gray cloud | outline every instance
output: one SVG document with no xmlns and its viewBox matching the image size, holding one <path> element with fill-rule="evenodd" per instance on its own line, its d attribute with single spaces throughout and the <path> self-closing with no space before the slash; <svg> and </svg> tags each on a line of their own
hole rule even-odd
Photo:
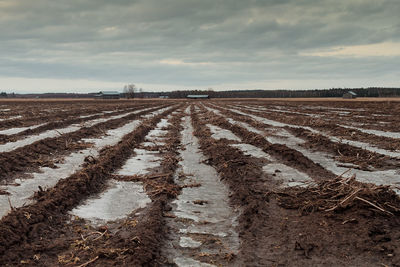
<svg viewBox="0 0 400 267">
<path fill-rule="evenodd" d="M 120 1 L 92 0 L 51 1 L 47 0 L 1 0 L 0 5 L 1 49 L 0 73 L 2 77 L 39 78 L 44 79 L 83 79 L 108 82 L 134 82 L 142 84 L 152 84 L 202 87 L 215 86 L 223 88 L 233 84 L 240 84 L 241 88 L 250 88 L 255 84 L 271 89 L 269 81 L 291 80 L 294 88 L 303 88 L 313 80 L 328 80 L 321 86 L 330 87 L 329 80 L 338 79 L 354 84 L 355 78 L 363 85 L 377 78 L 392 85 L 398 72 L 396 64 L 400 56 L 329 57 L 311 56 L 313 51 L 321 51 L 343 46 L 354 46 L 389 42 L 400 43 L 400 7 L 396 0 L 359 0 L 355 1 L 337 0 L 316 1 L 296 0 L 252 0 L 248 1 L 230 0 L 170 0 L 158 1 L 154 0 Z"/>
</svg>

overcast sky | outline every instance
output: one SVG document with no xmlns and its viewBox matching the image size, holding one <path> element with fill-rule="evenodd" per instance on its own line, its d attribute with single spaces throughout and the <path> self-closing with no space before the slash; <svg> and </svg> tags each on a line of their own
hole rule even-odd
<svg viewBox="0 0 400 267">
<path fill-rule="evenodd" d="M 113 89 L 122 90 L 123 84 L 132 83 L 147 90 L 204 89 L 211 87 L 216 90 L 229 89 L 275 89 L 280 88 L 293 89 L 382 86 L 399 87 L 400 67 L 400 2 L 396 0 L 112 0 L 0 0 L 0 90 L 19 92 L 90 92 L 102 89 Z"/>
</svg>

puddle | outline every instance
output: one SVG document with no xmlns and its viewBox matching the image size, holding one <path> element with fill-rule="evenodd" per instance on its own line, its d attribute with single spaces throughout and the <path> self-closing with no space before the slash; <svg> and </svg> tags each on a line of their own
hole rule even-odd
<svg viewBox="0 0 400 267">
<path fill-rule="evenodd" d="M 252 114 L 249 114 L 236 109 L 227 109 L 238 114 L 253 118 L 254 119 L 265 124 L 272 125 L 270 126 L 282 127 L 289 126 L 289 124 L 282 123 L 275 121 L 267 119 L 262 117 L 256 116 Z"/>
<path fill-rule="evenodd" d="M 143 115 L 142 118 L 146 118 L 144 119 L 150 118 L 152 117 L 160 114 L 167 110 L 171 109 L 174 106 L 170 106 L 168 107 L 162 108 L 158 110 L 153 112 L 150 114 Z M 151 109 L 155 107 L 153 107 L 149 109 Z M 148 110 L 148 109 L 144 109 L 147 110 Z M 143 111 L 142 109 L 141 111 Z"/>
<path fill-rule="evenodd" d="M 106 113 L 107 112 L 101 112 L 103 113 L 98 113 L 87 115 L 82 115 L 78 117 L 80 118 L 89 118 L 95 116 L 102 115 Z"/>
<path fill-rule="evenodd" d="M 344 167 L 338 166 L 343 164 L 334 160 L 331 155 L 327 153 L 318 151 L 311 151 L 304 148 L 300 145 L 305 141 L 292 135 L 284 129 L 280 129 L 277 133 L 278 136 L 285 137 L 283 138 L 270 136 L 265 138 L 272 143 L 283 144 L 287 146 L 292 149 L 296 150 L 300 152 L 306 157 L 307 157 L 315 163 L 319 164 L 326 169 L 339 176 L 350 169 L 352 170 L 347 174 L 349 175 L 356 174 L 356 179 L 362 182 L 373 183 L 379 185 L 383 185 L 400 186 L 400 174 L 398 170 L 372 171 L 366 171 L 353 169 Z M 287 185 L 290 186 L 289 182 L 297 182 L 291 180 L 290 175 L 289 179 L 281 178 L 288 181 Z M 248 126 L 246 128 L 251 131 Z"/>
<path fill-rule="evenodd" d="M 71 213 L 72 214 L 88 220 L 95 225 L 108 223 L 106 222 L 124 218 L 139 208 L 143 208 L 151 201 L 143 189 L 142 183 L 136 182 L 129 182 L 112 180 L 106 191 L 98 196 L 85 201 L 85 203 L 74 209 Z M 158 156 L 160 153 L 156 151 L 148 151 L 144 149 L 134 149 L 134 156 L 127 160 L 123 166 L 115 174 L 128 176 L 135 175 L 144 175 L 149 173 L 151 169 L 159 166 L 162 159 Z M 160 129 L 169 126 L 168 119 L 163 119 L 157 124 L 155 129 L 149 132 L 145 138 L 151 140 L 160 136 L 160 134 L 165 135 L 166 131 Z"/>
<path fill-rule="evenodd" d="M 70 133 L 79 130 L 82 126 L 75 124 L 65 128 L 49 130 L 42 133 L 38 135 L 33 135 L 17 141 L 4 144 L 0 145 L 0 152 L 9 152 L 16 149 L 24 146 L 29 145 L 35 142 L 43 139 L 56 137 L 62 134 Z M 104 122 L 112 119 L 121 118 L 130 114 L 141 112 L 142 111 L 137 111 L 107 118 L 98 119 L 84 123 L 83 127 L 87 127 L 96 125 L 98 123 Z"/>
<path fill-rule="evenodd" d="M 63 163 L 54 164 L 58 167 L 54 169 L 46 167 L 40 168 L 40 172 L 31 174 L 34 176 L 30 179 L 25 179 L 21 181 L 20 186 L 0 186 L 0 188 L 10 193 L 12 195 L 0 195 L 0 217 L 4 216 L 10 209 L 8 200 L 9 198 L 13 207 L 20 207 L 25 204 L 29 204 L 34 202 L 31 198 L 34 192 L 38 190 L 38 186 L 40 186 L 44 189 L 54 186 L 60 179 L 66 178 L 82 168 L 81 165 L 83 163 L 86 156 L 91 156 L 96 157 L 101 149 L 107 146 L 111 146 L 116 144 L 121 140 L 123 136 L 133 131 L 140 123 L 140 121 L 135 120 L 119 128 L 107 131 L 106 135 L 102 137 L 94 139 L 85 139 L 84 141 L 95 144 L 90 148 L 72 153 L 63 159 Z"/>
<path fill-rule="evenodd" d="M 300 146 L 295 137 L 289 137 L 285 139 L 278 138 L 274 137 L 267 138 L 269 142 L 274 143 L 284 144 L 290 148 L 294 149 L 300 152 L 311 160 L 315 163 L 319 164 L 326 169 L 339 176 L 350 169 L 352 170 L 348 174 L 349 176 L 356 173 L 356 179 L 362 182 L 373 183 L 379 185 L 387 185 L 400 186 L 400 180 L 398 170 L 374 171 L 367 171 L 359 170 L 338 166 L 343 164 L 334 160 L 331 155 L 325 152 L 315 151 L 311 151 L 304 148 Z"/>
<path fill-rule="evenodd" d="M 177 217 L 167 222 L 173 233 L 171 237 L 172 241 L 166 244 L 165 253 L 166 257 L 179 266 L 214 266 L 197 261 L 191 258 L 192 253 L 202 253 L 217 254 L 229 252 L 237 253 L 239 246 L 239 242 L 238 235 L 235 231 L 237 214 L 229 205 L 229 192 L 227 187 L 221 182 L 215 169 L 208 165 L 202 163 L 204 157 L 199 149 L 198 140 L 194 137 L 190 117 L 186 116 L 183 120 L 184 128 L 182 134 L 182 144 L 184 149 L 180 151 L 181 159 L 177 173 L 186 173 L 186 179 L 182 181 L 177 175 L 174 181 L 180 185 L 198 183 L 202 186 L 183 188 L 180 195 L 172 204 L 172 213 Z M 206 238 L 217 238 L 222 242 L 211 245 L 207 245 L 191 239 L 189 235 L 201 233 Z"/>
<path fill-rule="evenodd" d="M 275 136 L 281 138 L 285 139 L 286 138 L 290 138 L 290 139 L 298 144 L 304 144 L 305 142 L 306 141 L 302 139 L 292 135 L 292 134 L 285 129 L 281 128 L 274 128 L 272 131 Z"/>
<path fill-rule="evenodd" d="M 161 119 L 161 121 L 156 125 L 155 129 L 151 130 L 148 134 L 145 139 L 146 141 L 142 144 L 145 146 L 149 146 L 164 145 L 165 143 L 165 136 L 167 135 L 168 131 L 163 129 L 169 126 L 168 119 L 171 118 L 171 115 L 165 119 Z"/>
<path fill-rule="evenodd" d="M 82 125 L 84 127 L 91 127 L 97 124 L 108 121 L 121 118 L 132 114 L 136 114 L 144 111 L 152 109 L 153 107 L 152 108 L 148 108 L 144 109 L 136 110 L 135 111 L 121 114 L 108 117 L 104 118 L 100 118 L 84 122 Z M 147 115 L 153 116 L 153 113 L 151 113 Z"/>
<path fill-rule="evenodd" d="M 263 166 L 263 171 L 271 176 L 275 179 L 283 182 L 282 186 L 299 186 L 304 185 L 308 182 L 313 181 L 308 175 L 293 168 L 284 164 L 278 163 L 271 163 Z M 262 158 L 267 159 L 270 161 L 276 161 L 270 155 L 266 153 L 261 149 L 249 144 L 242 143 L 240 144 L 234 144 L 230 145 L 239 149 L 245 154 L 258 158 Z M 292 137 L 296 141 L 300 143 L 304 142 L 303 140 L 292 136 L 291 134 L 284 129 L 280 128 L 276 134 L 280 135 L 282 137 Z M 241 126 L 247 129 L 251 130 L 249 125 L 245 123 L 240 123 L 240 127 Z M 232 124 L 239 124 L 236 120 L 230 119 Z"/>
<path fill-rule="evenodd" d="M 400 152 L 395 152 L 375 147 L 370 144 L 362 142 L 350 140 L 337 138 L 332 136 L 321 134 L 322 135 L 329 138 L 332 142 L 347 144 L 356 147 L 372 152 L 378 153 L 380 154 L 389 156 L 395 158 L 400 158 Z"/>
<path fill-rule="evenodd" d="M 248 155 L 253 157 L 266 159 L 268 160 L 272 160 L 271 156 L 267 154 L 261 149 L 257 147 L 250 144 L 242 143 L 238 143 L 240 144 L 231 144 L 230 146 L 237 148 L 242 151 L 245 155 Z M 211 137 L 217 140 L 219 140 L 223 138 L 234 141 L 241 142 L 242 142 L 242 139 L 238 137 L 233 133 L 229 130 L 220 128 L 220 127 L 214 125 L 208 124 L 207 123 L 207 127 L 209 127 L 212 133 Z M 230 123 L 234 124 L 236 123 L 232 119 Z"/>
<path fill-rule="evenodd" d="M 284 164 L 278 163 L 272 163 L 268 164 L 263 167 L 263 171 L 274 178 L 275 180 L 279 180 L 283 182 L 282 186 L 284 187 L 295 186 L 305 185 L 308 181 L 309 182 L 313 181 L 308 175 L 297 170 L 291 167 Z"/>
<path fill-rule="evenodd" d="M 200 242 L 196 241 L 189 237 L 181 236 L 180 239 L 179 245 L 182 247 L 196 248 L 201 246 L 203 244 Z"/>
<path fill-rule="evenodd" d="M 33 130 L 33 129 L 37 128 L 46 124 L 47 123 L 43 123 L 38 125 L 33 126 L 25 127 L 12 128 L 0 131 L 0 135 L 11 135 L 19 133 L 29 129 Z"/>
<path fill-rule="evenodd" d="M 230 131 L 225 129 L 223 129 L 217 126 L 209 124 L 205 125 L 209 128 L 212 134 L 212 138 L 216 139 L 217 140 L 224 139 L 224 138 L 228 140 L 236 141 L 240 142 L 241 140 L 240 138 L 235 135 Z"/>
<path fill-rule="evenodd" d="M 264 136 L 265 134 L 264 132 L 253 127 L 247 124 L 240 122 L 234 121 L 234 120 L 223 115 L 219 110 L 208 107 L 205 106 L 206 109 L 210 111 L 212 111 L 216 114 L 225 117 L 225 118 L 229 123 L 238 125 L 249 129 L 250 130 L 251 128 L 251 131 Z"/>
<path fill-rule="evenodd" d="M 142 149 L 134 149 L 135 156 L 128 159 L 124 165 L 117 173 L 119 175 L 125 175 L 129 176 L 134 175 L 141 175 L 149 173 L 149 169 L 157 167 L 160 165 L 161 158 L 157 156 L 160 153 L 156 151 L 149 151 Z"/>
<path fill-rule="evenodd" d="M 267 108 L 259 107 L 255 108 L 257 107 L 241 106 L 237 106 L 240 108 L 244 108 L 253 111 L 262 113 L 269 112 L 267 113 L 278 112 L 290 114 L 296 114 L 308 116 L 315 117 L 316 114 L 313 114 L 300 112 L 288 110 L 280 109 Z"/>
<path fill-rule="evenodd" d="M 71 214 L 87 220 L 96 225 L 102 225 L 109 221 L 112 221 L 123 218 L 140 208 L 144 208 L 151 200 L 144 191 L 143 187 L 140 183 L 134 182 L 123 182 L 112 180 L 108 181 L 108 189 L 97 197 L 90 198 L 85 201 L 85 203 L 73 209 L 70 213 Z"/>
<path fill-rule="evenodd" d="M 272 157 L 261 149 L 257 147 L 250 144 L 242 143 L 238 144 L 231 144 L 231 146 L 239 149 L 246 155 L 248 155 L 257 158 L 261 158 L 266 159 L 272 161 Z"/>
<path fill-rule="evenodd" d="M 175 264 L 179 267 L 216 267 L 216 265 L 213 265 L 197 261 L 193 259 L 184 257 L 176 257 L 178 258 L 174 258 L 174 260 Z"/>
<path fill-rule="evenodd" d="M 20 115 L 17 116 L 14 116 L 6 118 L 0 119 L 0 121 L 4 121 L 16 119 L 21 118 L 23 117 Z"/>
<path fill-rule="evenodd" d="M 29 136 L 23 139 L 14 142 L 10 142 L 5 144 L 0 145 L 0 152 L 9 152 L 16 149 L 24 146 L 29 145 L 35 142 L 43 139 L 56 137 L 62 134 L 64 134 L 76 131 L 80 129 L 82 127 L 78 126 L 70 126 L 68 127 L 60 129 L 50 130 L 49 130 L 38 135 Z"/>
<path fill-rule="evenodd" d="M 356 108 L 352 109 L 348 108 L 339 108 L 335 107 L 321 106 L 310 106 L 306 105 L 301 107 L 304 109 L 309 109 L 313 110 L 318 109 L 322 111 L 326 110 L 330 110 L 347 111 L 365 111 L 365 109 L 361 108 Z"/>
<path fill-rule="evenodd" d="M 360 131 L 369 134 L 371 134 L 379 136 L 391 138 L 400 139 L 400 132 L 389 132 L 377 130 L 369 129 L 367 129 L 356 127 L 344 125 L 337 125 L 346 128 L 359 130 Z"/>
<path fill-rule="evenodd" d="M 344 139 L 336 138 L 338 137 L 331 136 L 307 126 L 301 126 L 283 123 L 278 122 L 257 116 L 251 114 L 245 113 L 235 109 L 228 109 L 234 112 L 243 115 L 248 116 L 258 121 L 272 126 L 279 127 L 284 127 L 286 126 L 294 128 L 302 128 L 321 135 L 328 138 L 333 142 L 338 143 L 342 143 L 346 144 L 366 150 L 371 151 L 369 152 L 374 152 L 396 158 L 400 158 L 400 152 L 394 152 L 387 150 L 375 147 L 368 143 Z"/>
<path fill-rule="evenodd" d="M 117 173 L 119 175 L 143 175 L 149 173 L 149 169 L 151 169 L 159 166 L 161 161 L 160 154 L 158 151 L 150 151 L 143 149 L 134 149 L 135 156 L 131 157 Z M 169 132 L 166 130 L 161 130 L 169 125 L 168 120 L 170 117 L 169 115 L 166 119 L 162 119 L 156 126 L 153 130 L 149 131 L 145 138 L 146 141 L 142 143 L 144 147 L 149 147 L 157 145 L 161 145 L 166 144 L 163 137 Z"/>
<path fill-rule="evenodd" d="M 0 186 L 1 189 L 10 193 L 12 195 L 0 195 L 0 217 L 1 217 L 8 213 L 10 209 L 8 200 L 9 198 L 13 207 L 20 207 L 26 204 L 35 203 L 31 198 L 34 192 L 38 190 L 38 186 L 40 186 L 44 189 L 54 186 L 60 180 L 68 177 L 75 172 L 80 170 L 86 156 L 90 156 L 97 157 L 100 150 L 107 146 L 112 146 L 116 144 L 127 134 L 132 132 L 141 122 L 140 120 L 134 120 L 119 128 L 108 130 L 104 136 L 98 138 L 82 139 L 83 141 L 94 144 L 91 148 L 86 149 L 75 152 L 64 158 L 62 163 L 54 164 L 58 167 L 55 169 L 45 167 L 40 169 L 40 172 L 32 174 L 34 178 L 21 180 L 20 186 L 7 185 L 9 186 Z M 126 167 L 127 172 L 135 167 L 130 165 L 130 169 Z M 128 175 L 132 175 L 131 171 Z"/>
</svg>

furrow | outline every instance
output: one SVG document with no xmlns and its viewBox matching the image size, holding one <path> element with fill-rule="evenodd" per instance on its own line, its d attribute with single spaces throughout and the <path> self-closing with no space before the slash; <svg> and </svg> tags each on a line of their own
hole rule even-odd
<svg viewBox="0 0 400 267">
<path fill-rule="evenodd" d="M 397 140 L 396 136 L 400 136 L 399 133 L 393 132 L 386 132 L 349 126 L 343 126 L 339 123 L 325 119 L 318 119 L 306 117 L 292 116 L 285 116 L 287 115 L 278 116 L 276 112 L 257 112 L 242 105 L 238 111 L 238 106 L 235 106 L 234 111 L 239 112 L 243 110 L 248 113 L 247 116 L 252 116 L 259 119 L 263 118 L 266 123 L 277 126 L 287 126 L 297 128 L 303 128 L 331 139 L 331 141 L 345 143 L 360 148 L 365 149 L 382 154 L 387 154 L 396 157 L 400 157 L 400 152 L 395 150 L 400 150 L 400 140 Z M 246 113 L 241 114 L 245 115 Z"/>
<path fill-rule="evenodd" d="M 33 170 L 38 167 L 43 166 L 54 167 L 54 160 L 56 160 L 56 156 L 65 155 L 72 151 L 81 149 L 93 145 L 83 140 L 86 138 L 93 138 L 104 135 L 106 130 L 120 127 L 130 121 L 138 118 L 143 115 L 159 111 L 161 106 L 141 111 L 137 111 L 134 113 L 118 118 L 100 122 L 90 127 L 85 127 L 70 133 L 56 136 L 57 137 L 43 139 L 32 144 L 22 147 L 10 152 L 0 153 L 0 167 L 2 171 L 0 178 L 2 181 L 12 181 L 16 173 L 20 173 L 26 171 L 28 167 Z"/>
<path fill-rule="evenodd" d="M 343 163 L 337 162 L 330 152 L 318 151 L 311 151 L 303 146 L 304 142 L 302 139 L 297 138 L 286 131 L 286 133 L 283 128 L 282 137 L 276 137 L 268 136 L 262 139 L 268 138 L 269 142 L 286 146 L 302 154 L 310 160 L 336 176 L 339 176 L 345 172 L 349 174 L 352 173 L 356 175 L 356 178 L 362 182 L 374 183 L 380 185 L 384 185 L 399 186 L 398 175 L 397 169 L 364 171 L 351 165 L 344 166 Z M 236 124 L 256 134 L 261 134 L 264 127 L 251 119 L 241 116 L 223 109 L 216 109 L 224 115 L 235 119 L 230 119 L 230 123 Z M 371 160 L 371 162 L 375 162 L 375 160 Z M 330 175 L 325 177 L 332 177 Z M 310 176 L 314 177 L 311 173 Z"/>
<path fill-rule="evenodd" d="M 16 254 L 10 255 L 6 253 L 12 245 L 15 250 L 22 245 L 30 247 L 25 241 L 27 236 L 39 237 L 46 233 L 50 234 L 58 225 L 64 221 L 66 212 L 77 205 L 82 200 L 92 194 L 100 192 L 115 171 L 122 167 L 127 158 L 132 154 L 134 148 L 143 142 L 144 138 L 161 119 L 172 112 L 176 107 L 173 109 L 169 109 L 155 116 L 144 121 L 132 132 L 124 136 L 119 143 L 102 151 L 98 157 L 93 159 L 85 168 L 60 181 L 53 187 L 45 191 L 39 191 L 36 197 L 37 202 L 14 210 L 0 220 L 0 253 L 3 261 L 11 262 L 15 261 L 19 262 L 20 258 L 15 258 Z"/>
<path fill-rule="evenodd" d="M 222 265 L 237 266 L 235 256 L 238 252 L 239 244 L 238 235 L 235 228 L 237 224 L 236 219 L 238 215 L 236 210 L 229 205 L 229 191 L 218 175 L 214 168 L 202 162 L 204 157 L 199 147 L 198 139 L 193 136 L 193 123 L 189 115 L 190 110 L 188 108 L 183 122 L 182 139 L 182 148 L 180 152 L 180 158 L 179 167 L 175 176 L 175 181 L 182 189 L 176 200 L 171 203 L 172 208 L 167 219 L 168 226 L 171 230 L 163 254 L 168 261 L 167 265 L 188 266 L 218 266 Z"/>
</svg>

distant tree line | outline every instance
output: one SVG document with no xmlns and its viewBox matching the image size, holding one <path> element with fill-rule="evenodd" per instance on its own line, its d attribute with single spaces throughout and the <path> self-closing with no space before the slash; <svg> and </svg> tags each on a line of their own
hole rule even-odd
<svg viewBox="0 0 400 267">
<path fill-rule="evenodd" d="M 39 94 L 39 93 L 26 94 L 22 94 L 8 93 L 10 94 L 4 93 L 0 93 L 0 98 L 93 98 L 94 93 L 87 94 L 85 93 L 79 94 L 81 93 L 43 93 Z"/>
<path fill-rule="evenodd" d="M 0 98 L 15 98 L 18 96 L 14 93 L 8 93 L 8 94 L 5 92 L 1 92 L 0 94 Z"/>
<path fill-rule="evenodd" d="M 342 97 L 344 93 L 351 91 L 355 92 L 358 97 L 400 97 L 400 88 L 370 87 L 372 88 L 339 88 L 323 89 L 301 90 L 230 90 L 226 91 L 202 90 L 189 90 L 166 92 L 144 92 L 136 93 L 136 97 L 141 98 L 145 98 L 167 96 L 170 98 L 186 98 L 187 95 L 208 95 L 212 98 L 303 98 L 326 97 Z"/>
<path fill-rule="evenodd" d="M 125 86 L 121 97 L 134 98 L 157 98 L 161 97 L 176 98 L 185 98 L 189 95 L 209 95 L 210 98 L 303 98 L 326 97 L 342 97 L 344 93 L 351 91 L 355 92 L 358 97 L 400 97 L 400 88 L 371 87 L 369 88 L 340 88 L 322 89 L 300 90 L 239 90 L 215 91 L 211 89 L 203 90 L 184 90 L 168 92 L 145 92 L 140 88 L 138 89 L 134 84 L 130 84 Z M 0 94 L 0 98 L 94 98 L 95 93 L 54 93 L 32 94 L 18 94 L 2 92 Z"/>
</svg>

